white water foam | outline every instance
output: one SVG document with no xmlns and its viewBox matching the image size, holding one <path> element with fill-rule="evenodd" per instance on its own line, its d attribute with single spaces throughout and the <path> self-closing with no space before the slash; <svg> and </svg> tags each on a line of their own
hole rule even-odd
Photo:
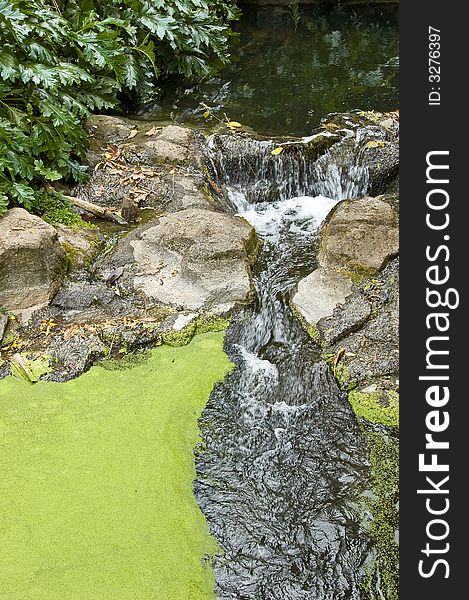
<svg viewBox="0 0 469 600">
<path fill-rule="evenodd" d="M 247 203 L 240 192 L 236 192 L 236 196 L 233 200 L 240 216 L 247 220 L 256 230 L 259 235 L 272 241 L 278 240 L 282 233 L 291 233 L 299 235 L 310 235 L 315 232 L 337 201 L 323 196 L 301 196 L 270 203 L 266 202 L 254 204 Z"/>
<path fill-rule="evenodd" d="M 260 377 L 271 380 L 276 384 L 278 380 L 278 370 L 276 366 L 267 360 L 259 358 L 256 354 L 250 352 L 245 348 L 239 345 L 234 345 L 239 351 L 243 359 L 249 368 L 250 372 Z"/>
</svg>

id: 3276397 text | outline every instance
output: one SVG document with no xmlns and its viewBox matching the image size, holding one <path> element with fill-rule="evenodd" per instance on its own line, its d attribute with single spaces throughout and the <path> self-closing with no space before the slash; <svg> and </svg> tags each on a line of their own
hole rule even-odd
<svg viewBox="0 0 469 600">
<path fill-rule="evenodd" d="M 441 50 L 441 43 L 440 30 L 429 25 L 428 32 L 428 79 L 430 86 L 430 90 L 428 96 L 428 106 L 440 106 L 441 102 L 441 89 L 440 85 L 441 79 L 441 66 L 440 62 Z"/>
</svg>

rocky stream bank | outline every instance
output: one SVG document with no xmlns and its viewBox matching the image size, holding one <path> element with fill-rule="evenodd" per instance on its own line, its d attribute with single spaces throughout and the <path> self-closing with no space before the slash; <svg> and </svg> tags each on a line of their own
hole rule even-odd
<svg viewBox="0 0 469 600">
<path fill-rule="evenodd" d="M 223 328 L 235 308 L 254 298 L 251 271 L 260 244 L 254 228 L 228 208 L 216 173 L 211 170 L 203 135 L 188 128 L 98 115 L 88 125 L 93 148 L 89 151 L 90 180 L 68 193 L 134 221 L 122 226 L 100 220 L 98 228 L 75 228 L 51 225 L 19 208 L 11 209 L 0 221 L 0 332 L 2 340 L 2 377 L 10 372 L 11 366 L 33 370 L 33 378 L 64 380 L 76 377 L 104 357 L 121 357 L 134 350 L 164 343 L 186 343 L 196 331 Z M 273 192 L 268 177 L 290 160 L 301 155 L 300 165 L 306 170 L 350 131 L 364 138 L 353 151 L 353 162 L 367 166 L 370 196 L 339 202 L 331 211 L 321 229 L 317 254 L 318 268 L 300 281 L 290 306 L 311 335 L 319 342 L 342 386 L 364 394 L 376 399 L 378 412 L 398 389 L 398 114 L 354 113 L 332 116 L 308 139 L 281 138 L 271 143 L 284 151 L 270 156 L 260 169 L 255 146 L 250 147 L 248 133 L 217 134 L 211 144 L 228 145 L 241 138 L 244 154 L 227 166 L 232 170 L 255 169 L 265 172 L 255 191 L 268 199 Z M 373 133 L 369 140 L 362 131 Z M 33 365 L 41 365 L 39 374 Z"/>
</svg>

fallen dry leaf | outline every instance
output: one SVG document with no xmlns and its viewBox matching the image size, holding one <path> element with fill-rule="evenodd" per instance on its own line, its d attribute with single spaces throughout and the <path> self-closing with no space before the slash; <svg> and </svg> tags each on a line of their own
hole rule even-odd
<svg viewBox="0 0 469 600">
<path fill-rule="evenodd" d="M 63 335 L 64 342 L 68 340 L 79 332 L 80 328 L 78 325 L 74 324 L 67 329 L 66 329 Z"/>
<path fill-rule="evenodd" d="M 154 135 L 163 128 L 159 127 L 153 126 L 155 127 L 150 128 L 145 134 L 146 136 L 150 136 Z"/>
<path fill-rule="evenodd" d="M 340 347 L 337 351 L 334 357 L 332 366 L 333 368 L 333 373 L 334 377 L 336 376 L 336 372 L 338 364 L 343 356 L 344 356 L 346 352 L 346 348 Z"/>
<path fill-rule="evenodd" d="M 381 140 L 371 140 L 365 144 L 365 148 L 367 149 L 371 149 L 380 147 L 384 147 L 386 144 L 386 142 Z"/>
<path fill-rule="evenodd" d="M 113 145 L 108 145 L 107 151 L 105 152 L 104 156 L 106 160 L 113 160 L 117 158 L 120 154 L 120 150 L 117 146 Z"/>
<path fill-rule="evenodd" d="M 210 187 L 216 192 L 214 193 L 221 194 L 222 192 L 222 191 L 218 185 L 210 178 L 208 180 Z"/>
</svg>

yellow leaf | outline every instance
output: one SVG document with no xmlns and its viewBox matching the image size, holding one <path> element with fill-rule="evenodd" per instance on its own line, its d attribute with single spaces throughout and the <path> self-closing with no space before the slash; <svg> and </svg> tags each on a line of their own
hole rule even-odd
<svg viewBox="0 0 469 600">
<path fill-rule="evenodd" d="M 210 115 L 210 112 L 209 111 L 205 111 L 203 114 L 203 116 L 206 120 Z"/>
<path fill-rule="evenodd" d="M 283 147 L 278 147 L 273 150 L 272 150 L 271 154 L 274 156 L 276 156 L 280 154 L 283 150 Z"/>
<path fill-rule="evenodd" d="M 380 141 L 372 140 L 368 142 L 367 142 L 365 146 L 366 149 L 376 148 L 378 147 L 382 147 L 386 145 L 386 142 L 381 140 Z"/>
<path fill-rule="evenodd" d="M 238 122 L 234 121 L 230 121 L 227 123 L 227 127 L 231 128 L 229 129 L 233 129 L 238 128 L 243 126 Z"/>
</svg>

